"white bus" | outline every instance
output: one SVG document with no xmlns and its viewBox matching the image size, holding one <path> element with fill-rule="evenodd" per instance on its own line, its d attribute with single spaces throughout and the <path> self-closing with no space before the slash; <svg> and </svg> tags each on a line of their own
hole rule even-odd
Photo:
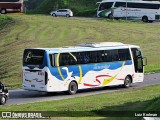
<svg viewBox="0 0 160 120">
<path fill-rule="evenodd" d="M 51 92 L 64 91 L 70 94 L 74 94 L 78 91 L 76 90 L 100 87 L 118 85 L 122 85 L 125 87 L 130 87 L 131 83 L 142 82 L 144 77 L 144 67 L 143 67 L 146 63 L 143 59 L 142 53 L 139 46 L 123 44 L 124 43 L 108 42 L 104 42 L 100 43 L 96 43 L 82 44 L 76 46 L 60 48 L 43 48 L 25 49 L 23 56 L 23 89 L 28 90 L 33 90 Z"/>
<path fill-rule="evenodd" d="M 0 13 L 2 14 L 6 14 L 8 12 L 23 12 L 23 1 L 25 0 L 0 0 Z"/>
<path fill-rule="evenodd" d="M 99 6 L 97 12 L 97 17 L 104 17 L 113 18 L 120 19 L 118 18 L 133 19 L 139 19 L 143 21 L 144 22 L 152 22 L 158 19 L 160 19 L 160 2 L 156 1 L 138 1 L 120 0 L 104 0 L 101 2 L 99 2 Z"/>
</svg>

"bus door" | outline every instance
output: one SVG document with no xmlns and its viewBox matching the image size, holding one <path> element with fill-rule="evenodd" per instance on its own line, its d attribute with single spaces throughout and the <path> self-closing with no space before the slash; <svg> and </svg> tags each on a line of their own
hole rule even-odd
<svg viewBox="0 0 160 120">
<path fill-rule="evenodd" d="M 134 81 L 132 82 L 142 82 L 144 78 L 144 71 L 143 62 L 143 58 L 141 52 L 142 51 L 138 48 L 131 48 L 133 58 L 134 66 L 135 73 L 133 79 Z"/>
<path fill-rule="evenodd" d="M 119 18 L 124 18 L 126 15 L 126 2 L 122 2 L 116 1 L 118 2 L 115 2 L 114 8 L 115 6 L 114 13 L 114 17 Z"/>
</svg>

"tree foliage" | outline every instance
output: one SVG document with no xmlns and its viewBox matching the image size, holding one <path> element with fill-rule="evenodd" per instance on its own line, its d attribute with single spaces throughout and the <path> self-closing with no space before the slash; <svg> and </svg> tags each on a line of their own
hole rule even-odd
<svg viewBox="0 0 160 120">
<path fill-rule="evenodd" d="M 102 0 L 29 0 L 29 1 L 25 3 L 27 7 L 28 11 L 28 13 L 45 14 L 49 14 L 50 11 L 58 9 L 67 8 L 71 9 L 74 13 L 74 15 L 79 16 L 95 16 L 96 14 L 96 10 L 97 6 L 96 3 Z"/>
</svg>

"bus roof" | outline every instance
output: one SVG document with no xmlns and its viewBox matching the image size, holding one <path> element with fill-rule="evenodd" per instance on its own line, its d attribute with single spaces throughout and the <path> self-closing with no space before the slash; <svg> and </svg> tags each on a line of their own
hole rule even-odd
<svg viewBox="0 0 160 120">
<path fill-rule="evenodd" d="M 119 49 L 133 47 L 139 48 L 139 46 L 134 45 L 130 45 L 117 42 L 101 42 L 99 43 L 87 43 L 79 44 L 75 46 L 67 46 L 59 48 L 32 48 L 35 49 L 44 50 L 48 52 L 49 53 L 60 53 L 71 52 L 75 52 L 90 51 L 100 50 Z"/>
<path fill-rule="evenodd" d="M 120 2 L 132 2 L 145 3 L 152 3 L 155 4 L 153 3 L 158 4 L 156 3 L 160 4 L 160 2 L 158 1 L 150 1 L 136 0 L 103 0 L 100 2 L 96 2 L 98 3 L 111 2 L 117 2 L 115 1 Z"/>
</svg>

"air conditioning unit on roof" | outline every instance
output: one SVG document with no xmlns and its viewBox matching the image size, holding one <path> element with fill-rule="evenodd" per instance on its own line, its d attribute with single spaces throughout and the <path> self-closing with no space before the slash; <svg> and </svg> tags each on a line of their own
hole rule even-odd
<svg viewBox="0 0 160 120">
<path fill-rule="evenodd" d="M 101 42 L 99 43 L 85 43 L 79 44 L 76 46 L 87 47 L 106 47 L 109 46 L 107 47 L 112 46 L 121 46 L 125 44 L 118 42 Z"/>
</svg>

